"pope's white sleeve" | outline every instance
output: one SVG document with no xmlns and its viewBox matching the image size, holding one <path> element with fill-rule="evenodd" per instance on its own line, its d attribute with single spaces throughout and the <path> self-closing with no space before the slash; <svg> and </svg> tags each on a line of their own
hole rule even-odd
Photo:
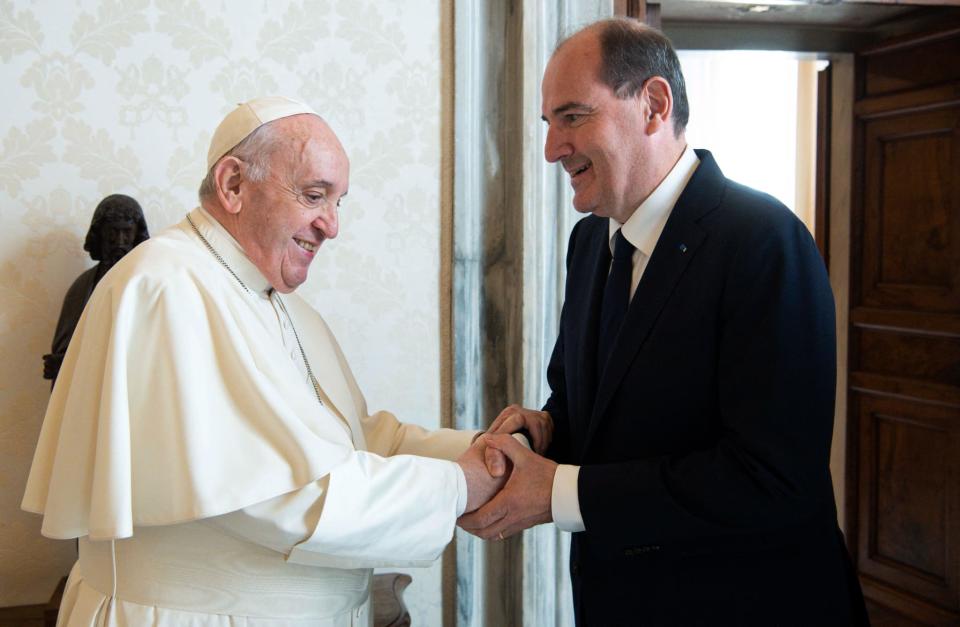
<svg viewBox="0 0 960 627">
<path fill-rule="evenodd" d="M 418 455 L 442 459 L 455 460 L 468 448 L 479 431 L 446 429 L 428 430 L 414 424 L 402 423 L 391 412 L 379 411 L 361 420 L 363 430 L 368 450 L 382 456 L 403 455 Z"/>
<path fill-rule="evenodd" d="M 398 455 L 387 458 L 358 450 L 328 475 L 297 490 L 207 521 L 229 533 L 287 555 L 289 561 L 309 565 L 339 568 L 369 568 L 385 566 L 426 566 L 435 560 L 452 537 L 456 521 L 466 501 L 465 486 L 462 469 L 454 462 L 409 455 Z"/>
</svg>

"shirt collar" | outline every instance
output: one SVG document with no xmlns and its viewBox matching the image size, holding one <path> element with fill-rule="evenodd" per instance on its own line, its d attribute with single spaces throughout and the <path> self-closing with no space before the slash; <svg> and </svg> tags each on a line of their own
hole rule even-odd
<svg viewBox="0 0 960 627">
<path fill-rule="evenodd" d="M 609 243 L 612 253 L 616 231 L 621 228 L 626 239 L 649 258 L 676 202 L 700 162 L 692 148 L 688 145 L 673 168 L 654 190 L 622 225 L 611 217 L 609 221 Z"/>
<path fill-rule="evenodd" d="M 201 206 L 194 209 L 189 215 L 198 230 L 220 256 L 229 268 L 247 288 L 264 297 L 268 297 L 273 289 L 269 282 L 249 258 L 235 239 L 214 217 Z"/>
</svg>

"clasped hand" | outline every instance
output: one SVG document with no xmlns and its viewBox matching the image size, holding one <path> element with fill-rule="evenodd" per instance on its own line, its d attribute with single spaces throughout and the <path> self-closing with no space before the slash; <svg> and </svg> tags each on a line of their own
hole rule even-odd
<svg viewBox="0 0 960 627">
<path fill-rule="evenodd" d="M 458 461 L 465 472 L 468 486 L 468 501 L 465 514 L 458 520 L 459 526 L 471 533 L 485 539 L 503 539 L 532 526 L 552 521 L 551 504 L 552 487 L 557 465 L 539 454 L 545 451 L 552 439 L 553 423 L 548 413 L 512 405 L 503 410 L 490 427 Z M 524 428 L 533 439 L 531 451 L 510 435 Z"/>
</svg>

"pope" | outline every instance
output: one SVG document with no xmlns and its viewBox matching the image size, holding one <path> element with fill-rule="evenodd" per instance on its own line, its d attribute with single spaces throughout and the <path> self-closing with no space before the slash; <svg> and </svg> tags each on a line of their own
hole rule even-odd
<svg viewBox="0 0 960 627">
<path fill-rule="evenodd" d="M 348 191 L 349 159 L 335 134 L 323 119 L 304 104 L 277 96 L 245 102 L 228 114 L 213 134 L 198 208 L 124 257 L 100 282 L 81 317 L 48 406 L 22 506 L 43 516 L 42 534 L 52 538 L 79 538 L 79 560 L 68 580 L 61 607 L 60 625 L 301 625 L 336 627 L 366 623 L 372 567 L 430 565 L 450 539 L 458 516 L 486 502 L 505 480 L 486 471 L 484 439 L 472 432 L 425 429 L 402 423 L 388 412 L 370 413 L 338 343 L 318 312 L 295 294 L 324 242 L 338 235 L 338 205 Z"/>
</svg>

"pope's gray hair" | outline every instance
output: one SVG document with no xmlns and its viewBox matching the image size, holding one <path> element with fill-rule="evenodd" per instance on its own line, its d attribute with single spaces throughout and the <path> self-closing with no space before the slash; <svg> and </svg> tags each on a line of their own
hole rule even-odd
<svg viewBox="0 0 960 627">
<path fill-rule="evenodd" d="M 281 143 L 282 135 L 278 133 L 271 122 L 261 125 L 240 142 L 221 157 L 207 173 L 200 185 L 198 195 L 201 201 L 216 196 L 214 173 L 217 164 L 225 157 L 232 156 L 244 162 L 246 166 L 244 173 L 245 178 L 256 183 L 262 182 L 270 173 L 272 155 Z"/>
</svg>

